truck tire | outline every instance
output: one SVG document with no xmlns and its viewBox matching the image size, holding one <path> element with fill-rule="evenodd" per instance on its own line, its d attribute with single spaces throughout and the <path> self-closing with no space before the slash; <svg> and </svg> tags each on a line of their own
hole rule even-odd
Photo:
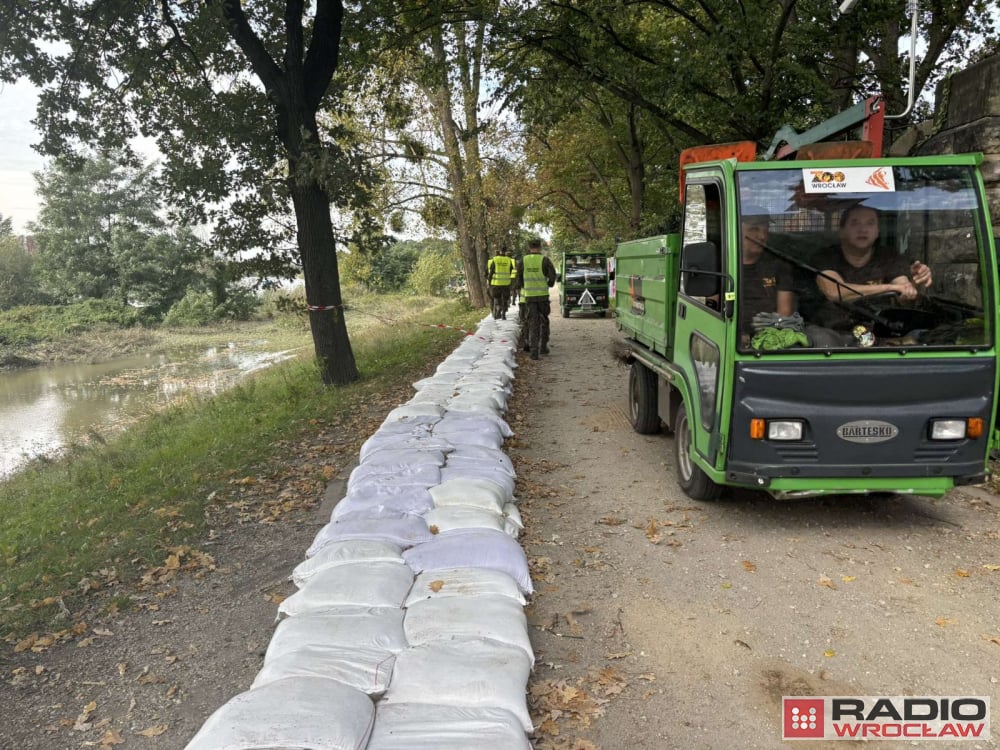
<svg viewBox="0 0 1000 750">
<path fill-rule="evenodd" d="M 691 431 L 685 405 L 681 404 L 677 412 L 674 425 L 675 461 L 678 482 L 682 490 L 692 499 L 704 501 L 716 500 L 721 493 L 722 487 L 709 478 L 707 474 L 696 465 L 691 457 L 692 446 Z"/>
<path fill-rule="evenodd" d="M 628 403 L 628 412 L 629 420 L 635 431 L 640 434 L 652 434 L 658 432 L 660 428 L 660 422 L 657 405 L 657 389 L 656 374 L 638 361 L 632 361 L 629 376 Z"/>
<path fill-rule="evenodd" d="M 562 317 L 565 318 L 569 318 L 570 316 L 570 308 L 568 307 L 563 307 L 562 310 Z"/>
</svg>

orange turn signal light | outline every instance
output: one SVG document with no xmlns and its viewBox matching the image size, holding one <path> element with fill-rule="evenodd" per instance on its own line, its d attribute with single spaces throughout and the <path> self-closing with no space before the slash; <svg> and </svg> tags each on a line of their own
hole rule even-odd
<svg viewBox="0 0 1000 750">
<path fill-rule="evenodd" d="M 967 437 L 973 439 L 979 438 L 983 435 L 984 429 L 984 422 L 982 418 L 977 418 L 968 418 L 967 423 Z"/>
<path fill-rule="evenodd" d="M 760 440 L 764 439 L 766 432 L 766 424 L 764 419 L 758 418 L 753 418 L 750 422 L 750 438 L 754 440 Z"/>
</svg>

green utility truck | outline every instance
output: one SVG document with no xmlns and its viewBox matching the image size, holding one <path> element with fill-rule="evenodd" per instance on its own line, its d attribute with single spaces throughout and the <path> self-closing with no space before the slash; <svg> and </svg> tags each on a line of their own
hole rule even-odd
<svg viewBox="0 0 1000 750">
<path fill-rule="evenodd" d="M 854 141 L 795 148 L 782 159 L 757 160 L 754 143 L 697 148 L 683 155 L 681 233 L 620 243 L 616 255 L 616 321 L 629 349 L 628 414 L 635 431 L 646 434 L 666 428 L 673 430 L 678 483 L 691 498 L 714 500 L 725 487 L 756 488 L 779 498 L 832 494 L 896 492 L 940 497 L 954 486 L 984 481 L 991 452 L 1000 445 L 995 430 L 998 376 L 998 276 L 996 252 L 978 154 L 896 158 L 869 158 L 881 152 L 881 143 Z M 868 294 L 828 272 L 831 254 L 841 250 L 841 219 L 856 206 L 874 209 L 877 257 L 888 264 L 923 262 L 934 277 L 917 295 Z M 795 307 L 791 315 L 754 309 L 743 255 L 750 219 L 768 224 L 763 253 L 782 269 L 770 282 L 791 286 Z"/>
<path fill-rule="evenodd" d="M 569 317 L 572 312 L 593 312 L 603 317 L 608 309 L 609 297 L 609 274 L 606 254 L 602 252 L 581 252 L 579 253 L 564 253 L 561 258 L 558 274 L 559 302 L 563 317 Z"/>
</svg>

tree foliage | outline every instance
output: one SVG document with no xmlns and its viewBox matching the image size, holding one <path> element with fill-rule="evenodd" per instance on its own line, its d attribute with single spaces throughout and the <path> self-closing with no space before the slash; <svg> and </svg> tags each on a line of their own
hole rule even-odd
<svg viewBox="0 0 1000 750">
<path fill-rule="evenodd" d="M 245 7 L 240 0 L 85 0 L 69 5 L 59 0 L 13 0 L 0 6 L 0 77 L 9 81 L 26 76 L 41 88 L 37 121 L 43 132 L 42 151 L 67 158 L 82 144 L 127 150 L 135 135 L 153 139 L 164 156 L 164 185 L 176 196 L 186 221 L 212 223 L 217 243 L 235 254 L 255 249 L 264 251 L 257 266 L 261 273 L 291 275 L 294 262 L 302 263 L 315 348 L 325 383 L 348 383 L 358 376 L 343 317 L 331 205 L 346 213 L 363 210 L 374 178 L 352 147 L 347 77 L 333 81 L 340 67 L 346 25 L 355 47 L 373 24 L 364 6 L 346 15 L 342 0 L 263 2 Z M 296 240 L 294 256 L 286 252 L 292 235 Z"/>
<path fill-rule="evenodd" d="M 40 250 L 36 270 L 44 296 L 60 303 L 89 298 L 110 300 L 145 308 L 148 314 L 159 318 L 202 277 L 211 252 L 186 228 L 171 232 L 162 218 L 152 165 L 131 164 L 116 153 L 79 160 L 56 159 L 50 167 L 36 175 L 41 206 L 38 221 L 31 227 Z"/>
</svg>

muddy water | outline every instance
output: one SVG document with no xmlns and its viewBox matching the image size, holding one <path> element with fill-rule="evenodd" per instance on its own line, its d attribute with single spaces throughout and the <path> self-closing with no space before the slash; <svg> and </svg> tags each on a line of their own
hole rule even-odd
<svg viewBox="0 0 1000 750">
<path fill-rule="evenodd" d="M 55 455 L 63 448 L 109 434 L 160 407 L 192 393 L 212 395 L 230 387 L 247 374 L 293 356 L 292 352 L 268 352 L 266 342 L 251 346 L 246 345 L 180 350 L 164 354 L 139 356 L 97 364 L 71 364 L 0 373 L 0 478 L 5 477 L 32 458 Z"/>
</svg>

